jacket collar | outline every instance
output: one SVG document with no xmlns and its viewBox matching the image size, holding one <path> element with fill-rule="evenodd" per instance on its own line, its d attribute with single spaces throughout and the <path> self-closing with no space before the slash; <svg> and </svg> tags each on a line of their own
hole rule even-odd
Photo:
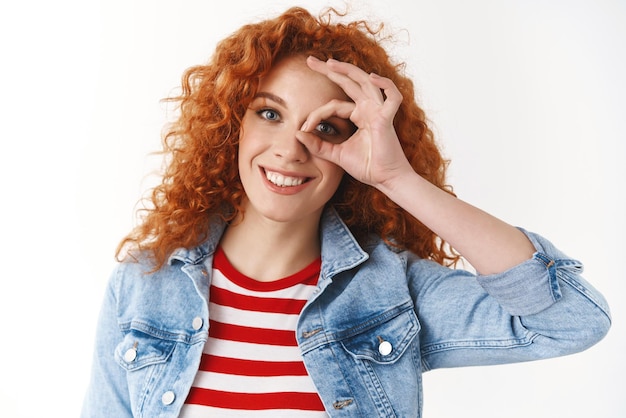
<svg viewBox="0 0 626 418">
<path fill-rule="evenodd" d="M 321 273 L 322 279 L 329 278 L 339 273 L 350 269 L 360 264 L 370 257 L 361 247 L 349 229 L 337 213 L 333 207 L 328 207 L 324 212 L 321 219 L 321 243 L 322 269 Z"/>
<path fill-rule="evenodd" d="M 322 216 L 320 223 L 322 266 L 321 278 L 330 278 L 336 274 L 352 268 L 368 259 L 368 254 L 362 249 L 353 235 L 333 207 L 327 207 Z M 185 264 L 199 264 L 208 256 L 214 254 L 223 233 L 227 225 L 220 216 L 214 216 L 210 224 L 209 236 L 203 244 L 190 249 L 180 248 L 174 251 L 168 259 L 170 266 L 175 259 Z"/>
<path fill-rule="evenodd" d="M 225 229 L 227 224 L 220 215 L 214 215 L 211 220 L 208 237 L 206 241 L 198 246 L 189 249 L 185 248 L 180 248 L 172 252 L 168 260 L 168 264 L 172 265 L 174 260 L 175 260 L 188 264 L 199 264 L 209 255 L 214 254 Z"/>
</svg>

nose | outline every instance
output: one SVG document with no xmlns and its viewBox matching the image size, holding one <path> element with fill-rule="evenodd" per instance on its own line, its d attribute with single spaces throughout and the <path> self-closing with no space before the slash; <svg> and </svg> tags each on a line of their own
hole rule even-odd
<svg viewBox="0 0 626 418">
<path fill-rule="evenodd" d="M 299 141 L 297 139 L 295 135 L 297 128 L 285 128 L 285 130 L 276 136 L 273 146 L 274 155 L 288 162 L 305 163 L 309 157 L 309 152 L 305 146 Z"/>
</svg>

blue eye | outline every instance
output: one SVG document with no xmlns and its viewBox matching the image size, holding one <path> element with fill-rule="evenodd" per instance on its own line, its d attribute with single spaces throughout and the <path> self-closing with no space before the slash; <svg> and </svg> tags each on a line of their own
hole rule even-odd
<svg viewBox="0 0 626 418">
<path fill-rule="evenodd" d="M 257 112 L 257 114 L 261 117 L 269 121 L 276 121 L 280 120 L 280 116 L 278 112 L 272 109 L 262 109 Z"/>
<path fill-rule="evenodd" d="M 339 133 L 337 129 L 332 125 L 328 123 L 324 122 L 322 122 L 317 125 L 316 130 L 322 134 L 325 135 L 335 135 Z"/>
</svg>

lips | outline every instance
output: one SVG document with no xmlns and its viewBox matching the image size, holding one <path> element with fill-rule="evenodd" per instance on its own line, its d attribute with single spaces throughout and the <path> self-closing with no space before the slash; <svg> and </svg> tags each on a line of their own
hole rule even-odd
<svg viewBox="0 0 626 418">
<path fill-rule="evenodd" d="M 292 187 L 301 185 L 311 179 L 307 177 L 290 176 L 286 175 L 273 171 L 272 171 L 266 169 L 264 170 L 267 180 L 273 184 L 279 187 Z"/>
</svg>

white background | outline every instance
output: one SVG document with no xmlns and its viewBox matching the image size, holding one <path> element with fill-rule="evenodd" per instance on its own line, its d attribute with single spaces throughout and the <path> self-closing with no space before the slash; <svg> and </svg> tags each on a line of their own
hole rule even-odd
<svg viewBox="0 0 626 418">
<path fill-rule="evenodd" d="M 626 75 L 626 6 L 624 1 L 454 0 L 354 1 L 352 16 L 386 22 L 398 38 L 393 53 L 407 64 L 407 71 L 415 80 L 420 102 L 427 111 L 447 157 L 452 159 L 450 180 L 459 196 L 514 224 L 542 233 L 573 257 L 586 262 L 586 277 L 608 297 L 615 323 L 607 338 L 586 352 L 564 358 L 519 365 L 434 371 L 424 375 L 426 418 L 479 417 L 589 417 L 614 418 L 626 416 L 624 389 L 626 341 L 624 267 L 624 215 Z M 316 13 L 328 4 L 342 6 L 340 1 L 229 1 L 155 0 L 49 1 L 3 2 L 0 8 L 0 160 L 2 287 L 0 294 L 0 417 L 78 416 L 89 372 L 94 328 L 104 286 L 114 263 L 113 252 L 119 240 L 133 226 L 135 203 L 156 178 L 150 174 L 161 161 L 148 155 L 160 148 L 160 132 L 167 115 L 160 99 L 175 91 L 184 68 L 207 60 L 216 42 L 244 23 L 277 14 L 287 6 L 301 4 Z"/>
</svg>

